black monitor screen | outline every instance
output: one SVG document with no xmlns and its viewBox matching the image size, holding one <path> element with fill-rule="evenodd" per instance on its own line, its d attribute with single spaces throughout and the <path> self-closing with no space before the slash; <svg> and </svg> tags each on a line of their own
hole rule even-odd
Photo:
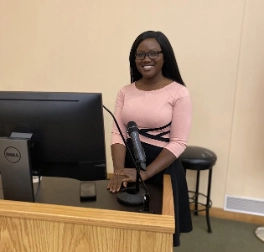
<svg viewBox="0 0 264 252">
<path fill-rule="evenodd" d="M 102 100 L 102 93 L 73 93 L 51 92 L 6 92 L 4 91 L 0 93 L 0 137 L 10 137 L 12 132 L 27 133 L 32 133 L 31 158 L 32 168 L 35 173 L 40 175 L 53 176 L 70 177 L 82 180 L 97 180 L 106 178 L 106 166 L 105 143 Z"/>
</svg>

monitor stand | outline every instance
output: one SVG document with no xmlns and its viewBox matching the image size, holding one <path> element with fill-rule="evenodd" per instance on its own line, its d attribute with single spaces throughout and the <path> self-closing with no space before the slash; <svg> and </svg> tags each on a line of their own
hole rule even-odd
<svg viewBox="0 0 264 252">
<path fill-rule="evenodd" d="M 2 137 L 0 139 L 0 170 L 1 174 L 3 191 L 4 199 L 9 200 L 23 201 L 30 202 L 34 202 L 34 192 L 32 178 L 30 158 L 30 139 L 33 134 L 23 134 L 18 137 L 16 136 L 12 136 L 8 138 Z"/>
</svg>

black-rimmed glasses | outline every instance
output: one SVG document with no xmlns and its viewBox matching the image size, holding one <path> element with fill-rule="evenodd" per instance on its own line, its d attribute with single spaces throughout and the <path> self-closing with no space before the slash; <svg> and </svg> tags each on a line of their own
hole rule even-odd
<svg viewBox="0 0 264 252">
<path fill-rule="evenodd" d="M 135 53 L 135 55 L 136 59 L 142 60 L 147 56 L 151 59 L 157 59 L 160 53 L 162 53 L 162 51 L 152 51 L 154 52 L 142 53 L 144 52 L 139 52 Z"/>
</svg>

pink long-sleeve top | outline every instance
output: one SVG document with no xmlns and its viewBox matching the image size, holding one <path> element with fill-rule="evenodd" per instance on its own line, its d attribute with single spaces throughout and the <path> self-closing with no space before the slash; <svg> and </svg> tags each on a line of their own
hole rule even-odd
<svg viewBox="0 0 264 252">
<path fill-rule="evenodd" d="M 152 145 L 162 147 L 167 149 L 177 157 L 179 157 L 186 147 L 187 141 L 190 133 L 192 113 L 192 106 L 189 93 L 186 87 L 173 81 L 172 83 L 160 89 L 148 91 L 139 90 L 134 83 L 124 86 L 119 92 L 117 96 L 115 110 L 115 116 L 124 137 L 127 138 L 129 137 L 126 131 L 126 126 L 129 121 L 134 121 L 137 125 L 139 129 L 154 128 L 158 128 L 168 124 L 171 122 L 171 125 L 161 130 L 150 131 L 149 134 L 156 135 L 163 132 L 170 131 L 162 137 L 170 139 L 169 143 L 139 135 L 141 141 Z M 124 144 L 115 123 L 114 123 L 112 131 L 112 144 Z"/>
</svg>

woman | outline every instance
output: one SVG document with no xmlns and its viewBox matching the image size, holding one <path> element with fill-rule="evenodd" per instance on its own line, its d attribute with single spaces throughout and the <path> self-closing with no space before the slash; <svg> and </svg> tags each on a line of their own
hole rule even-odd
<svg viewBox="0 0 264 252">
<path fill-rule="evenodd" d="M 170 174 L 172 182 L 175 210 L 176 228 L 174 238 L 174 246 L 179 246 L 179 236 L 181 232 L 191 232 L 192 226 L 189 205 L 187 185 L 183 168 L 178 158 L 186 147 L 191 125 L 191 118 L 192 110 L 189 92 L 185 86 L 180 74 L 171 44 L 165 35 L 160 32 L 148 31 L 139 35 L 134 42 L 132 46 L 129 59 L 130 63 L 131 84 L 125 86 L 119 91 L 116 102 L 115 113 L 116 118 L 123 135 L 126 139 L 128 145 L 133 149 L 131 141 L 126 132 L 126 126 L 129 121 L 134 121 L 137 125 L 139 129 L 140 139 L 146 155 L 146 171 L 140 171 L 142 179 L 150 181 L 154 183 L 162 183 L 163 173 Z M 114 177 L 109 181 L 108 189 L 113 193 L 118 192 L 122 185 L 126 187 L 128 182 L 135 182 L 136 178 L 136 171 L 135 166 L 129 155 L 126 155 L 126 147 L 118 130 L 115 124 L 112 131 L 112 142 L 111 149 L 114 171 Z"/>
</svg>

